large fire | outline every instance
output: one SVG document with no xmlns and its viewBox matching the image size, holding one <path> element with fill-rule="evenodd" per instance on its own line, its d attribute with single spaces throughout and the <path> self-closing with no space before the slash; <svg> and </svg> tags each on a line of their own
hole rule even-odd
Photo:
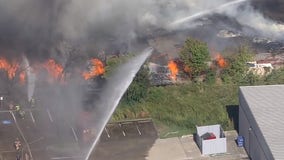
<svg viewBox="0 0 284 160">
<path fill-rule="evenodd" d="M 220 68 L 224 68 L 228 65 L 227 61 L 223 58 L 221 54 L 217 54 L 215 59 L 216 59 L 217 64 Z"/>
<path fill-rule="evenodd" d="M 63 67 L 59 64 L 56 63 L 55 60 L 51 59 L 47 60 L 43 65 L 43 66 L 47 71 L 49 75 L 53 78 L 57 80 L 62 80 L 63 76 L 63 71 L 64 71 Z"/>
<path fill-rule="evenodd" d="M 20 65 L 18 63 L 14 62 L 10 63 L 9 61 L 4 58 L 1 58 L 0 56 L 0 69 L 6 71 L 9 79 L 14 79 L 16 75 L 20 68 Z M 22 72 L 19 74 L 19 78 L 22 83 L 25 82 L 25 72 Z"/>
<path fill-rule="evenodd" d="M 171 59 L 168 63 L 168 67 L 171 73 L 171 77 L 174 81 L 175 80 L 177 79 L 178 69 L 178 65 L 176 64 L 177 63 L 172 60 Z"/>
<path fill-rule="evenodd" d="M 59 64 L 53 59 L 50 59 L 46 61 L 46 62 L 38 64 L 33 64 L 32 69 L 37 73 L 41 71 L 39 70 L 45 69 L 48 73 L 49 78 L 48 81 L 51 82 L 57 81 L 63 82 L 64 76 L 64 70 L 63 66 Z M 26 71 L 21 67 L 20 63 L 18 63 L 14 61 L 10 63 L 7 59 L 3 58 L 0 57 L 0 70 L 2 70 L 6 72 L 7 73 L 7 77 L 12 80 L 17 76 L 21 84 L 24 84 L 26 80 Z M 87 80 L 93 77 L 104 74 L 105 72 L 104 64 L 98 59 L 95 58 L 90 60 L 91 69 L 89 71 L 81 72 L 84 79 Z"/>
<path fill-rule="evenodd" d="M 90 60 L 90 62 L 92 66 L 92 69 L 91 67 L 90 71 L 83 72 L 83 74 L 82 74 L 85 80 L 87 80 L 93 77 L 104 74 L 105 70 L 104 65 L 99 59 L 94 58 Z"/>
</svg>

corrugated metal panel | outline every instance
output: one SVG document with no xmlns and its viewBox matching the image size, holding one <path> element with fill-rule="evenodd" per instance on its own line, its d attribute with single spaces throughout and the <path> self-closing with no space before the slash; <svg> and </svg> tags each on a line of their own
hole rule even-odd
<svg viewBox="0 0 284 160">
<path fill-rule="evenodd" d="M 247 117 L 250 123 L 254 121 L 258 124 L 253 128 L 256 134 L 257 138 L 264 138 L 264 141 L 258 140 L 265 149 L 264 143 L 266 142 L 275 160 L 276 159 L 284 159 L 284 142 L 283 138 L 284 128 L 284 85 L 268 85 L 266 86 L 252 86 L 240 87 L 241 96 L 243 96 L 245 101 L 248 105 L 241 105 L 244 107 L 244 112 L 250 112 L 245 114 L 248 116 L 249 115 L 252 117 Z M 258 134 L 264 135 L 259 137 Z M 245 108 L 247 106 L 249 108 Z"/>
</svg>

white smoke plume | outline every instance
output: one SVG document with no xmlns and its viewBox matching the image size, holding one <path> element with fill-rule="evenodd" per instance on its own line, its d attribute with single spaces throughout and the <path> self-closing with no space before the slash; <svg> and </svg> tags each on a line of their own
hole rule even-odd
<svg viewBox="0 0 284 160">
<path fill-rule="evenodd" d="M 241 8 L 227 9 L 224 13 L 231 17 L 235 17 L 237 21 L 244 26 L 247 26 L 252 28 L 256 30 L 258 35 L 268 37 L 277 40 L 283 40 L 284 30 L 284 23 L 279 22 L 271 20 L 272 19 L 267 18 L 261 13 L 252 8 L 252 6 L 248 5 L 245 6 Z"/>
</svg>

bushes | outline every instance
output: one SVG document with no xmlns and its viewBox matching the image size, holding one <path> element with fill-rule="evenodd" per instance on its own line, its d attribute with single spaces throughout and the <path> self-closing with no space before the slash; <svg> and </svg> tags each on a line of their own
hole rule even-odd
<svg viewBox="0 0 284 160">
<path fill-rule="evenodd" d="M 284 69 L 272 72 L 269 76 L 261 78 L 252 74 L 252 73 L 247 74 L 248 67 L 245 62 L 250 61 L 252 57 L 251 50 L 247 47 L 241 47 L 238 51 L 239 54 L 234 54 L 227 58 L 229 65 L 219 70 L 218 74 L 216 74 L 216 70 L 210 69 L 205 66 L 204 63 L 207 59 L 207 49 L 205 44 L 201 42 L 193 40 L 188 40 L 187 44 L 180 55 L 184 63 L 189 66 L 190 64 L 195 69 L 191 76 L 198 78 L 202 72 L 205 76 L 205 81 L 200 81 L 192 82 L 189 80 L 184 84 L 160 87 L 150 87 L 148 79 L 147 70 L 143 67 L 128 90 L 113 116 L 113 120 L 118 120 L 140 118 L 152 117 L 158 126 L 161 135 L 166 132 L 180 130 L 181 130 L 183 134 L 186 129 L 191 134 L 195 129 L 195 125 L 200 125 L 221 124 L 225 130 L 232 129 L 234 128 L 233 123 L 228 116 L 227 110 L 226 106 L 234 105 L 238 105 L 238 85 L 244 85 L 279 84 L 284 83 Z M 191 46 L 193 44 L 197 45 L 197 47 Z"/>
<path fill-rule="evenodd" d="M 151 87 L 146 98 L 144 102 L 133 104 L 135 105 L 130 106 L 123 104 L 120 105 L 114 114 L 115 120 L 120 120 L 126 118 L 120 115 L 131 115 L 125 117 L 130 118 L 139 118 L 139 113 L 144 112 L 148 113 L 148 116 L 151 116 L 158 124 L 162 124 L 171 128 L 175 128 L 186 129 L 194 131 L 195 125 L 203 125 L 221 123 L 225 129 L 232 129 L 233 127 L 227 115 L 226 106 L 228 105 L 237 104 L 237 93 L 238 91 L 237 86 L 229 85 L 214 85 L 198 84 L 185 84 L 177 86 L 155 87 Z"/>
<path fill-rule="evenodd" d="M 198 76 L 208 68 L 208 66 L 206 63 L 209 59 L 209 51 L 206 43 L 203 42 L 192 38 L 188 38 L 185 42 L 185 43 L 182 49 L 179 54 L 181 60 L 184 64 L 186 68 L 190 68 L 190 74 L 195 77 Z"/>
</svg>

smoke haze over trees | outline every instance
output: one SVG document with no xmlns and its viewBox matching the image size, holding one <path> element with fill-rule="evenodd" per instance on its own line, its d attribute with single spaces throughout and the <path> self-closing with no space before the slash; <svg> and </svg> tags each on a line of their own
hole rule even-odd
<svg viewBox="0 0 284 160">
<path fill-rule="evenodd" d="M 142 36 L 151 32 L 156 28 L 162 28 L 166 29 L 169 24 L 177 19 L 192 15 L 196 13 L 217 7 L 231 1 L 227 0 L 207 1 L 209 0 L 177 0 L 173 1 L 151 0 L 138 1 L 124 0 L 112 0 L 108 1 L 100 0 L 83 0 L 79 1 L 75 0 L 51 0 L 47 1 L 43 0 L 0 0 L 0 49 L 5 50 L 10 49 L 18 53 L 31 54 L 29 56 L 48 57 L 52 47 L 62 40 L 66 40 L 76 44 L 90 43 L 103 46 L 112 39 L 118 43 L 124 43 L 129 46 L 137 37 Z M 238 9 L 238 5 L 217 12 L 237 19 L 240 24 L 255 28 L 260 31 L 265 30 L 265 35 L 272 36 L 278 39 L 284 30 L 283 26 L 263 17 L 262 14 L 252 8 L 249 3 L 245 2 L 242 8 Z M 190 22 L 194 26 L 196 22 Z M 2 50 L 0 54 L 5 54 Z"/>
</svg>

